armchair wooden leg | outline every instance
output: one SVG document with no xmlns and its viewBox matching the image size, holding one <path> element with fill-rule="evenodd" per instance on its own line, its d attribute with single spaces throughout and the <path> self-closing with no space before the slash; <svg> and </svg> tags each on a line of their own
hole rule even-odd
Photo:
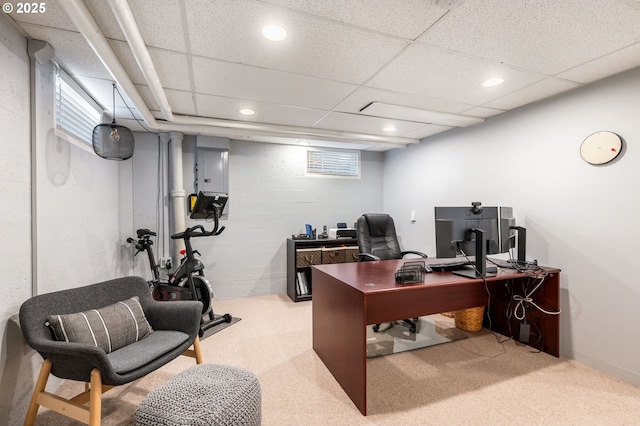
<svg viewBox="0 0 640 426">
<path fill-rule="evenodd" d="M 46 407 L 63 415 L 92 426 L 100 426 L 101 422 L 101 397 L 103 392 L 111 388 L 113 386 L 102 386 L 101 372 L 97 369 L 92 370 L 90 388 L 85 387 L 85 392 L 82 393 L 71 399 L 66 399 L 45 391 L 46 385 L 52 368 L 52 364 L 50 360 L 44 360 L 32 397 L 24 423 L 24 426 L 33 426 L 35 422 L 38 410 L 40 406 Z M 89 401 L 89 409 L 84 405 Z"/>
<path fill-rule="evenodd" d="M 47 384 L 50 372 L 51 372 L 52 364 L 50 360 L 46 359 L 43 363 L 40 371 L 38 379 L 33 392 L 31 400 L 26 417 L 25 416 L 24 426 L 30 426 L 34 425 L 38 409 L 39 409 L 38 397 L 41 392 L 43 392 Z"/>
<path fill-rule="evenodd" d="M 93 369 L 91 373 L 90 401 L 89 416 L 89 426 L 100 426 L 101 420 L 101 405 L 102 385 L 101 374 L 98 369 Z"/>
<path fill-rule="evenodd" d="M 196 359 L 196 363 L 198 364 L 202 364 L 203 362 L 203 358 L 202 356 L 200 344 L 199 337 L 196 337 L 193 344 L 193 349 L 189 349 L 184 352 L 183 355 L 192 357 Z"/>
</svg>

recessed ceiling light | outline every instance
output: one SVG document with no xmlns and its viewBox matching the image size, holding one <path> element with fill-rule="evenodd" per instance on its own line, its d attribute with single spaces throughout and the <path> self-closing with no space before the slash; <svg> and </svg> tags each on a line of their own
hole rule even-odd
<svg viewBox="0 0 640 426">
<path fill-rule="evenodd" d="M 387 126 L 383 128 L 383 131 L 388 132 L 393 132 L 397 130 L 397 128 L 393 126 Z"/>
<path fill-rule="evenodd" d="M 481 84 L 485 87 L 492 87 L 497 86 L 503 83 L 504 81 L 504 79 L 500 77 L 497 77 L 486 80 Z"/>
<path fill-rule="evenodd" d="M 247 116 L 251 116 L 255 114 L 255 111 L 251 109 L 247 108 L 246 108 L 239 110 L 240 114 Z"/>
<path fill-rule="evenodd" d="M 262 35 L 267 39 L 271 41 L 282 41 L 287 38 L 287 32 L 285 28 L 279 25 L 271 24 L 263 27 L 262 31 Z"/>
</svg>

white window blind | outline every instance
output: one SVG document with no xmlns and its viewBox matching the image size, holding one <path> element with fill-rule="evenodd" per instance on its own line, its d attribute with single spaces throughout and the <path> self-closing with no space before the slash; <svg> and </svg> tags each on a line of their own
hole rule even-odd
<svg viewBox="0 0 640 426">
<path fill-rule="evenodd" d="M 360 155 L 359 151 L 339 151 L 317 150 L 307 150 L 307 167 L 306 171 L 308 175 L 322 175 L 333 176 L 356 177 L 360 177 Z"/>
<path fill-rule="evenodd" d="M 100 123 L 102 115 L 98 104 L 89 97 L 84 90 L 59 68 L 56 69 L 55 99 L 55 124 L 56 128 L 73 137 L 88 144 L 92 144 L 92 135 L 94 127 Z"/>
</svg>

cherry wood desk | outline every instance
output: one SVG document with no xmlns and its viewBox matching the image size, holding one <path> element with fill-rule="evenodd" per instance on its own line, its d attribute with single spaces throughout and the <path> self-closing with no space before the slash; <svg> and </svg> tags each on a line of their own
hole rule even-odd
<svg viewBox="0 0 640 426">
<path fill-rule="evenodd" d="M 532 290 L 533 278 L 513 270 L 499 269 L 497 276 L 484 280 L 461 277 L 448 272 L 427 273 L 423 284 L 400 285 L 395 283 L 395 273 L 406 260 L 381 261 L 318 265 L 312 268 L 313 292 L 312 318 L 313 324 L 313 348 L 329 370 L 364 416 L 367 410 L 366 377 L 366 326 L 373 324 L 486 305 L 484 326 L 488 327 L 487 310 L 490 314 L 492 330 L 517 340 L 519 335 L 519 321 L 512 317 L 509 321 L 507 313 L 513 313 L 514 306 L 513 295 Z M 527 310 L 527 322 L 538 337 L 531 339 L 529 345 L 555 356 L 559 357 L 559 315 L 546 315 L 534 308 Z M 548 273 L 544 282 L 532 296 L 534 302 L 548 311 L 558 311 L 560 307 L 559 292 L 559 268 L 543 268 Z M 427 263 L 442 261 L 437 259 L 425 259 Z"/>
</svg>

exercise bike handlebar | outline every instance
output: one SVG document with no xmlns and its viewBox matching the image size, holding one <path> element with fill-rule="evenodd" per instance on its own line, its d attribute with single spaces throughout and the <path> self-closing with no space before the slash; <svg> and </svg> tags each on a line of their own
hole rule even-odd
<svg viewBox="0 0 640 426">
<path fill-rule="evenodd" d="M 219 235 L 224 231 L 225 227 L 223 226 L 218 229 L 218 222 L 216 221 L 214 228 L 210 231 L 206 231 L 202 225 L 198 225 L 188 228 L 183 232 L 171 235 L 171 239 L 183 239 L 187 240 L 192 237 L 201 237 L 215 235 Z"/>
</svg>

